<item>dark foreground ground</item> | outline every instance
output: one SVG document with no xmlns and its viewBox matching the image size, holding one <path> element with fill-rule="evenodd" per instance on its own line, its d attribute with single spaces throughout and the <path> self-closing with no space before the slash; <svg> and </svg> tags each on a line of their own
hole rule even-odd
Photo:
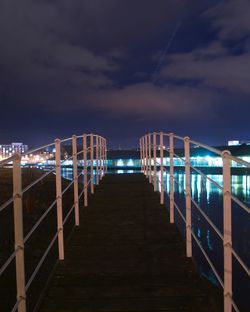
<svg viewBox="0 0 250 312">
<path fill-rule="evenodd" d="M 163 311 L 222 311 L 221 294 L 206 281 L 199 277 L 191 260 L 185 257 L 185 246 L 175 226 L 170 224 L 166 209 L 159 204 L 159 195 L 154 193 L 152 187 L 140 173 L 131 175 L 107 175 L 96 189 L 94 195 L 90 199 L 89 207 L 81 210 L 80 227 L 76 228 L 66 249 L 65 260 L 59 263 L 40 306 L 39 312 L 60 311 L 94 312 L 101 311 L 112 312 L 131 311 Z"/>
</svg>

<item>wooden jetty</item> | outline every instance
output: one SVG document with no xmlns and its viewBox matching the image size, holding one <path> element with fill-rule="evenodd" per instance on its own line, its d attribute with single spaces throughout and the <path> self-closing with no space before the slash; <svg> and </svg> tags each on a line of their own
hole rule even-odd
<svg viewBox="0 0 250 312">
<path fill-rule="evenodd" d="M 191 259 L 185 256 L 185 245 L 175 225 L 169 223 L 169 217 L 166 208 L 159 204 L 159 194 L 155 192 L 143 174 L 132 174 L 114 175 L 110 174 L 105 176 L 89 200 L 89 206 L 81 209 L 80 218 L 80 226 L 76 227 L 66 247 L 65 254 L 65 260 L 59 262 L 46 290 L 38 309 L 41 312 L 49 312 L 56 311 L 67 312 L 71 311 L 80 312 L 104 312 L 146 311 L 150 312 L 159 311 L 205 311 L 210 312 L 223 310 L 222 301 L 222 294 L 206 280 L 199 276 Z"/>
</svg>

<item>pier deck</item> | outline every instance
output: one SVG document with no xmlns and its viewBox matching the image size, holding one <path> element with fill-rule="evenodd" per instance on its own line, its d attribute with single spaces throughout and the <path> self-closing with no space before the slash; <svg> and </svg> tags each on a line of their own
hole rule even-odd
<svg viewBox="0 0 250 312">
<path fill-rule="evenodd" d="M 165 208 L 159 204 L 159 196 L 141 173 L 129 175 L 106 175 L 90 198 L 88 207 L 81 210 L 80 221 L 80 226 L 75 229 L 65 251 L 65 260 L 60 262 L 57 267 L 46 291 L 39 310 L 41 312 L 62 311 L 92 312 L 97 311 L 107 312 L 144 311 L 152 312 L 157 311 L 222 311 L 222 306 L 218 303 L 220 295 L 218 291 L 206 281 L 199 276 L 191 259 L 187 258 L 185 254 L 185 245 L 175 225 L 169 223 L 169 217 Z"/>
</svg>

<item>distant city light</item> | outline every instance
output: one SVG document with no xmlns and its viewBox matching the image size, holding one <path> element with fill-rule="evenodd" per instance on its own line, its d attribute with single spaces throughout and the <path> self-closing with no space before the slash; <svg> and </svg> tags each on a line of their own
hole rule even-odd
<svg viewBox="0 0 250 312">
<path fill-rule="evenodd" d="M 240 145 L 240 141 L 238 140 L 231 140 L 229 141 L 228 142 L 228 146 L 235 146 Z"/>
<path fill-rule="evenodd" d="M 24 154 L 27 150 L 28 152 L 28 145 L 26 145 L 22 143 L 18 143 L 14 142 L 15 143 L 7 144 L 1 144 L 0 147 L 0 159 L 4 159 L 8 158 L 12 156 L 16 153 Z"/>
</svg>

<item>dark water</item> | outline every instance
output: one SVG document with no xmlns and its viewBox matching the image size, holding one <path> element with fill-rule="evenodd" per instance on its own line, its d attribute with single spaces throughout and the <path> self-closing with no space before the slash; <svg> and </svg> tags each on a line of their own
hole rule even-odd
<svg viewBox="0 0 250 312">
<path fill-rule="evenodd" d="M 223 202 L 222 191 L 211 182 L 197 174 L 191 174 L 191 181 L 192 197 L 215 225 L 223 234 Z M 199 241 L 209 257 L 223 282 L 223 243 L 217 234 L 194 205 L 192 203 L 192 228 Z M 233 248 L 248 267 L 250 263 L 250 217 L 244 210 L 232 201 L 232 238 Z M 250 280 L 246 273 L 234 257 L 233 260 L 233 298 L 237 305 L 240 311 L 248 311 L 250 304 L 249 298 L 250 284 Z M 239 199 L 249 207 L 250 205 L 250 176 L 232 176 L 232 193 Z M 213 283 L 219 286 L 219 283 L 212 270 L 194 240 L 193 241 L 193 258 L 201 274 L 207 278 Z M 184 216 L 185 216 L 185 198 L 183 190 L 185 186 L 185 173 L 176 173 L 175 176 L 175 189 L 175 200 Z M 175 221 L 184 238 L 185 238 L 185 226 L 183 221 L 175 209 Z M 169 207 L 169 202 L 168 195 L 170 186 L 169 183 L 169 176 L 167 173 L 164 178 L 166 192 L 165 201 L 166 207 Z M 215 181 L 222 186 L 222 175 L 209 175 Z"/>
</svg>

